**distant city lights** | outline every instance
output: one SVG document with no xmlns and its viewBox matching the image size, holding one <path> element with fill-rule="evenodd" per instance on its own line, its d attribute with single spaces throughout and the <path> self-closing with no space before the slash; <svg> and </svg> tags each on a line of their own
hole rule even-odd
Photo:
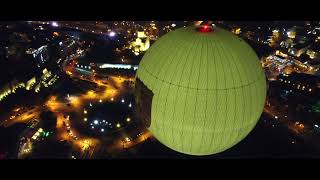
<svg viewBox="0 0 320 180">
<path fill-rule="evenodd" d="M 109 157 L 109 153 L 116 158 L 123 151 L 137 144 L 137 154 L 142 153 L 138 144 L 152 136 L 153 132 L 140 127 L 140 119 L 135 117 L 135 109 L 139 107 L 134 99 L 140 95 L 135 93 L 137 80 L 135 72 L 144 52 L 164 34 L 182 27 L 187 27 L 193 22 L 172 21 L 156 24 L 152 21 L 147 23 L 133 22 L 72 22 L 55 20 L 41 22 L 35 21 L 27 21 L 35 31 L 29 32 L 21 32 L 8 25 L 2 24 L 3 30 L 13 33 L 18 33 L 18 38 L 26 42 L 25 54 L 33 58 L 35 62 L 34 67 L 38 67 L 33 78 L 33 68 L 24 75 L 28 78 L 30 73 L 31 80 L 21 82 L 16 78 L 12 77 L 12 82 L 3 85 L 0 95 L 0 101 L 20 89 L 37 92 L 51 84 L 57 79 L 55 74 L 70 75 L 62 79 L 53 92 L 48 92 L 52 98 L 42 98 L 44 103 L 38 103 L 29 107 L 23 102 L 25 98 L 15 97 L 22 102 L 20 106 L 14 98 L 14 105 L 19 105 L 15 111 L 8 111 L 0 125 L 4 128 L 14 124 L 22 122 L 28 125 L 28 131 L 17 132 L 19 136 L 23 136 L 20 146 L 28 140 L 30 144 L 37 141 L 43 141 L 47 135 L 57 141 L 67 141 L 72 145 L 74 153 L 67 158 L 84 158 Z M 204 32 L 211 28 L 218 31 L 220 26 L 234 33 L 239 31 L 239 38 L 243 38 L 243 46 L 249 40 L 262 53 L 256 63 L 261 63 L 268 83 L 268 92 L 266 96 L 266 104 L 261 118 L 264 124 L 262 128 L 266 129 L 289 132 L 295 136 L 286 138 L 282 148 L 298 146 L 296 148 L 306 144 L 295 140 L 296 136 L 308 140 L 317 136 L 320 130 L 320 123 L 317 125 L 317 117 L 320 113 L 320 102 L 316 105 L 316 98 L 320 85 L 320 51 L 318 47 L 320 40 L 320 27 L 316 27 L 315 22 L 307 23 L 308 28 L 303 27 L 300 23 L 291 28 L 291 23 L 277 22 L 273 24 L 253 23 L 252 27 L 243 22 L 236 25 L 230 22 L 216 22 L 218 27 L 214 29 L 215 24 L 209 23 L 201 26 Z M 48 109 L 57 115 L 57 127 L 56 136 L 40 128 L 38 131 L 41 112 Z M 50 68 L 48 45 L 56 45 L 58 49 L 55 53 L 54 68 Z M 99 42 L 107 41 L 112 51 L 100 54 Z M 4 51 L 7 56 L 15 52 L 15 44 L 6 43 Z M 148 107 L 150 112 L 139 111 L 139 113 L 150 115 L 152 109 L 150 101 L 141 101 L 142 108 Z M 173 65 L 177 65 L 178 61 L 174 64 L 167 64 L 163 69 L 174 69 Z M 47 69 L 41 77 L 40 70 L 46 67 L 52 69 L 50 73 Z M 287 111 L 296 111 L 297 117 L 291 117 Z M 86 37 L 82 38 L 82 33 L 94 35 L 94 38 Z M 251 67 L 250 62 L 243 62 L 241 66 Z M 107 62 L 99 62 L 94 59 L 102 57 Z M 303 76 L 295 78 L 295 74 L 306 75 L 305 81 Z M 201 107 L 194 109 L 203 115 Z M 235 49 L 227 49 L 230 56 Z M 190 77 L 197 79 L 198 72 Z M 187 68 L 198 70 L 194 65 Z M 78 157 L 78 148 L 83 150 Z M 160 98 L 161 103 L 165 104 L 165 99 Z M 0 160 L 5 155 L 1 151 Z M 171 143 L 184 143 L 177 140 Z M 197 63 L 201 68 L 206 65 Z M 189 115 L 182 114 L 182 119 Z M 302 123 L 296 120 L 307 120 Z M 170 133 L 164 129 L 162 133 Z M 303 97 L 296 99 L 295 95 Z M 210 56 L 215 54 L 208 51 Z M 161 108 L 164 113 L 168 110 Z M 173 135 L 177 131 L 173 128 Z M 109 138 L 112 143 L 104 139 Z M 117 53 L 114 59 L 113 52 Z M 240 158 L 243 153 L 239 152 Z M 98 54 L 96 49 L 98 45 Z"/>
</svg>

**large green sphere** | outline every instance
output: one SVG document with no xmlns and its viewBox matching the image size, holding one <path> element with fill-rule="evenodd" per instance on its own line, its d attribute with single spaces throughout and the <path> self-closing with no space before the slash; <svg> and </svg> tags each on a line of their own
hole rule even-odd
<svg viewBox="0 0 320 180">
<path fill-rule="evenodd" d="M 199 32 L 193 27 L 184 27 L 168 33 L 155 42 L 145 54 L 139 66 L 137 77 L 153 94 L 151 109 L 151 124 L 149 129 L 158 140 L 169 148 L 182 153 L 194 155 L 208 155 L 221 152 L 235 145 L 245 138 L 255 126 L 263 110 L 266 94 L 266 78 L 257 56 L 251 47 L 243 40 L 230 32 L 214 26 L 213 32 Z"/>
</svg>

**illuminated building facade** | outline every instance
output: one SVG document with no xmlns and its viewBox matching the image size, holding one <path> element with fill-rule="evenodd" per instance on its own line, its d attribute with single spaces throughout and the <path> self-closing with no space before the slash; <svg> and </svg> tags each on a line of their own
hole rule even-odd
<svg viewBox="0 0 320 180">
<path fill-rule="evenodd" d="M 131 42 L 129 48 L 133 50 L 132 51 L 135 55 L 139 55 L 142 52 L 144 52 L 148 50 L 150 46 L 150 38 L 147 36 L 146 35 L 144 31 L 138 31 L 137 33 L 137 37 L 135 41 Z"/>
<path fill-rule="evenodd" d="M 43 73 L 40 78 L 37 79 L 36 77 L 33 77 L 25 82 L 20 82 L 16 80 L 11 81 L 0 89 L 0 102 L 8 96 L 16 92 L 17 89 L 22 88 L 29 91 L 30 90 L 34 88 L 34 90 L 37 94 L 39 92 L 41 87 L 43 87 L 47 88 L 55 83 L 59 78 L 59 76 L 54 74 L 50 71 L 49 71 L 45 68 L 42 73 Z"/>
</svg>

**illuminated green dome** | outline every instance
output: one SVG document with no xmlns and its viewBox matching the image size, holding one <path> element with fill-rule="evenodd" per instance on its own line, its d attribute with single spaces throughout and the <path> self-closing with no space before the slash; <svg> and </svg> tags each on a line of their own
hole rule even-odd
<svg viewBox="0 0 320 180">
<path fill-rule="evenodd" d="M 266 95 L 266 82 L 265 75 L 256 54 L 247 43 L 232 33 L 215 26 L 212 32 L 199 32 L 193 27 L 185 27 L 168 33 L 155 42 L 145 54 L 139 66 L 137 74 L 137 80 L 152 93 L 150 116 L 151 121 L 149 129 L 160 142 L 172 149 L 184 153 L 194 155 L 207 155 L 221 152 L 233 146 L 246 137 L 256 124 L 262 112 Z M 139 107 L 146 108 L 144 105 Z"/>
</svg>

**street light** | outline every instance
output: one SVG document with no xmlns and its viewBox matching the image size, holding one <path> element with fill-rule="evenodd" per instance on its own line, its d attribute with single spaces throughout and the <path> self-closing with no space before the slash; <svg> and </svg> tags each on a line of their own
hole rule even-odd
<svg viewBox="0 0 320 180">
<path fill-rule="evenodd" d="M 109 33 L 109 37 L 113 37 L 117 34 L 113 31 L 112 31 Z"/>
<path fill-rule="evenodd" d="M 51 25 L 54 27 L 58 27 L 58 23 L 56 22 L 51 22 Z"/>
<path fill-rule="evenodd" d="M 116 126 L 118 128 L 120 128 L 121 127 L 120 123 L 117 123 Z"/>
</svg>

